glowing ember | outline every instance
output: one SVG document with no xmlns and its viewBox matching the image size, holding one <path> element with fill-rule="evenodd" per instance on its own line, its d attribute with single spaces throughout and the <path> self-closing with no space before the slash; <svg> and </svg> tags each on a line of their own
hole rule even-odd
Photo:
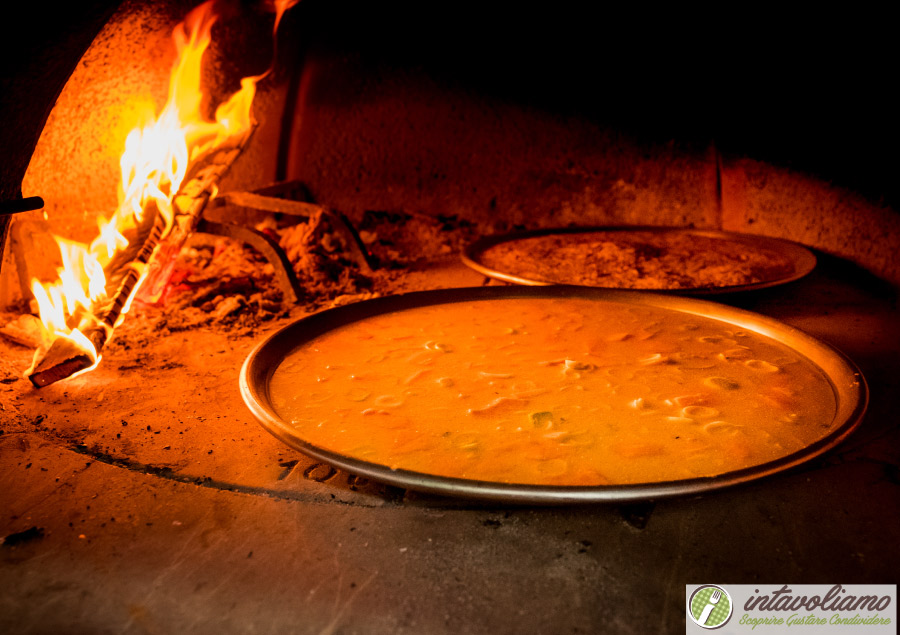
<svg viewBox="0 0 900 635">
<path fill-rule="evenodd" d="M 47 286 L 33 279 L 32 288 L 46 332 L 45 343 L 36 351 L 32 367 L 24 374 L 31 375 L 54 341 L 64 338 L 95 362 L 99 362 L 97 348 L 85 334 L 90 329 L 104 329 L 104 340 L 113 325 L 98 318 L 114 300 L 126 272 L 137 278 L 115 319 L 126 313 L 146 273 L 147 258 L 137 257 L 149 234 L 163 226 L 159 241 L 169 234 L 178 215 L 188 211 L 178 209 L 173 201 L 192 165 L 204 156 L 247 135 L 252 126 L 251 107 L 257 84 L 268 72 L 241 80 L 241 89 L 218 107 L 213 121 L 205 120 L 200 111 L 203 95 L 200 84 L 202 58 L 211 41 L 211 30 L 216 20 L 211 0 L 192 11 L 173 33 L 177 56 L 171 75 L 168 100 L 158 118 L 151 111 L 127 137 L 120 162 L 121 174 L 120 204 L 111 219 L 98 218 L 99 234 L 89 246 L 56 237 L 63 258 L 58 281 Z M 296 4 L 296 0 L 276 0 L 276 29 L 284 11 Z"/>
</svg>

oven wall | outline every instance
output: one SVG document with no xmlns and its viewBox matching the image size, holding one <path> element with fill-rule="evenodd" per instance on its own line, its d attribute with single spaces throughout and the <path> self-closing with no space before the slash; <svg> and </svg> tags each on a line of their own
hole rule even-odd
<svg viewBox="0 0 900 635">
<path fill-rule="evenodd" d="M 307 31 L 308 47 L 287 176 L 304 180 L 321 200 L 356 215 L 370 208 L 465 216 L 490 231 L 572 224 L 654 224 L 711 227 L 789 238 L 853 261 L 895 283 L 900 282 L 900 221 L 893 149 L 900 141 L 888 91 L 888 37 L 880 37 L 877 18 L 862 15 L 806 16 L 797 24 L 780 15 L 722 15 L 711 23 L 690 15 L 595 15 L 567 2 L 533 14 L 514 10 L 487 16 L 473 3 L 459 3 L 436 19 L 406 6 L 313 1 L 304 5 L 316 28 Z M 854 20 L 863 20 L 867 29 L 857 32 Z"/>
</svg>

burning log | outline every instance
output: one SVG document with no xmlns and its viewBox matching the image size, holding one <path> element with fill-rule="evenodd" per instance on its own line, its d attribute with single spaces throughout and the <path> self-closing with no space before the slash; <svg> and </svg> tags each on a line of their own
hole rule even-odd
<svg viewBox="0 0 900 635">
<path fill-rule="evenodd" d="M 210 0 L 194 9 L 172 34 L 178 54 L 170 77 L 169 98 L 159 116 L 129 132 L 121 159 L 122 181 L 120 203 L 111 220 L 100 218 L 100 233 L 89 246 L 58 239 L 63 261 L 59 282 L 46 287 L 38 280 L 33 281 L 32 287 L 51 346 L 46 350 L 38 349 L 31 369 L 25 372 L 35 386 L 44 386 L 99 362 L 99 353 L 144 281 L 149 279 L 148 294 L 160 293 L 170 278 L 177 254 L 198 223 L 203 210 L 217 191 L 217 183 L 236 159 L 254 128 L 251 111 L 257 83 L 270 72 L 241 79 L 241 88 L 216 108 L 213 121 L 204 116 L 201 107 L 203 96 L 200 86 L 202 58 L 211 40 L 212 27 L 217 19 Z M 282 1 L 276 2 L 275 32 L 282 13 L 294 3 Z"/>
<path fill-rule="evenodd" d="M 159 301 L 172 274 L 177 256 L 189 237 L 196 229 L 201 220 L 202 213 L 217 189 L 217 184 L 230 168 L 239 155 L 252 133 L 252 127 L 233 146 L 216 151 L 204 161 L 191 179 L 186 182 L 174 199 L 175 209 L 184 211 L 176 216 L 173 229 L 164 244 L 163 243 L 147 269 L 147 276 L 142 285 L 141 297 L 144 302 L 152 304 Z"/>
<path fill-rule="evenodd" d="M 115 293 L 100 313 L 82 319 L 81 324 L 92 324 L 82 329 L 84 335 L 93 347 L 94 351 L 89 351 L 85 345 L 66 337 L 57 337 L 47 351 L 34 366 L 34 371 L 28 376 L 35 387 L 43 387 L 89 368 L 96 364 L 99 354 L 112 332 L 117 322 L 129 304 L 142 275 L 142 271 L 151 257 L 166 227 L 166 222 L 157 211 L 153 227 L 137 256 L 128 266 Z"/>
<path fill-rule="evenodd" d="M 37 364 L 33 373 L 28 377 L 35 387 L 43 387 L 88 369 L 97 364 L 92 352 L 88 351 L 74 340 L 66 338 L 57 338 L 45 353 Z"/>
<path fill-rule="evenodd" d="M 86 339 L 84 343 L 65 337 L 56 338 L 43 355 L 38 355 L 29 378 L 35 387 L 43 387 L 92 367 L 97 363 L 100 353 L 118 322 L 127 311 L 137 291 L 146 278 L 150 283 L 150 289 L 160 294 L 168 281 L 178 253 L 199 222 L 203 211 L 216 189 L 217 184 L 237 158 L 252 133 L 252 127 L 230 147 L 217 150 L 200 162 L 194 176 L 183 185 L 174 199 L 176 215 L 171 225 L 151 201 L 144 213 L 145 217 L 153 219 L 152 227 L 134 258 L 122 266 L 115 267 L 114 275 L 118 275 L 118 286 L 108 302 L 92 314 L 81 318 L 80 329 Z M 93 352 L 87 347 L 88 341 L 93 347 Z M 165 242 L 160 242 L 165 235 Z"/>
</svg>

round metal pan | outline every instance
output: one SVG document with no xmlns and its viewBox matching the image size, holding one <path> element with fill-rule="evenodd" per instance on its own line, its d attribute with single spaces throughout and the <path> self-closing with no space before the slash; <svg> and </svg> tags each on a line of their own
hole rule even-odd
<svg viewBox="0 0 900 635">
<path fill-rule="evenodd" d="M 784 284 L 800 279 L 812 271 L 816 265 L 816 257 L 809 249 L 797 243 L 781 239 L 757 235 L 715 230 L 652 226 L 609 226 L 605 227 L 578 227 L 547 229 L 518 232 L 481 238 L 467 247 L 461 255 L 462 263 L 491 278 L 520 285 L 539 286 L 561 283 L 578 285 L 578 281 L 566 280 L 551 282 L 525 278 L 509 272 L 493 269 L 482 262 L 483 254 L 490 248 L 501 243 L 512 242 L 523 239 L 551 235 L 582 234 L 597 232 L 648 232 L 660 235 L 695 236 L 737 243 L 751 249 L 765 249 L 774 251 L 788 259 L 792 265 L 792 270 L 784 275 L 750 284 L 723 286 L 670 289 L 639 289 L 645 291 L 696 296 L 704 296 L 745 292 Z"/>
<path fill-rule="evenodd" d="M 867 405 L 868 395 L 866 383 L 858 368 L 838 351 L 794 328 L 770 318 L 716 303 L 691 298 L 631 291 L 611 291 L 572 286 L 550 286 L 544 287 L 505 286 L 452 289 L 417 292 L 375 299 L 323 311 L 290 324 L 261 342 L 246 359 L 240 375 L 240 387 L 243 399 L 253 414 L 270 433 L 290 446 L 312 457 L 352 473 L 395 486 L 444 495 L 513 503 L 562 504 L 635 501 L 706 492 L 761 478 L 793 467 L 817 456 L 838 444 L 860 424 Z M 291 425 L 276 414 L 269 396 L 269 382 L 274 371 L 291 351 L 333 329 L 377 315 L 413 308 L 448 303 L 500 298 L 582 298 L 614 301 L 668 309 L 722 321 L 776 340 L 804 356 L 822 370 L 832 384 L 837 406 L 831 432 L 827 436 L 795 453 L 768 463 L 711 477 L 641 484 L 594 486 L 555 486 L 500 483 L 461 479 L 390 468 L 336 453 L 309 443 Z"/>
</svg>

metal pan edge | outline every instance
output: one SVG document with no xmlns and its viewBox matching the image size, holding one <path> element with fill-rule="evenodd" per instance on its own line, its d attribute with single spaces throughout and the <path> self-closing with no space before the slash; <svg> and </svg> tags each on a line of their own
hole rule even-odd
<svg viewBox="0 0 900 635">
<path fill-rule="evenodd" d="M 745 285 L 736 285 L 716 287 L 701 287 L 670 289 L 633 289 L 635 291 L 696 296 L 710 296 L 760 290 L 793 282 L 806 276 L 815 268 L 817 260 L 813 252 L 801 244 L 780 238 L 710 229 L 699 229 L 665 226 L 623 226 L 575 227 L 540 229 L 482 237 L 466 247 L 461 254 L 461 261 L 470 268 L 488 277 L 508 283 L 530 286 L 548 286 L 556 283 L 526 278 L 510 273 L 496 270 L 481 263 L 480 257 L 483 252 L 500 243 L 548 235 L 601 232 L 642 232 L 687 234 L 733 241 L 775 249 L 791 259 L 795 269 L 792 274 L 778 278 Z M 589 288 L 607 288 L 585 285 Z M 633 290 L 629 288 L 617 288 L 621 290 Z"/>
<path fill-rule="evenodd" d="M 755 480 L 798 466 L 835 447 L 860 425 L 868 403 L 868 387 L 860 369 L 839 351 L 795 328 L 768 317 L 705 300 L 637 291 L 621 291 L 555 285 L 551 286 L 478 287 L 414 292 L 369 300 L 316 313 L 289 324 L 259 343 L 247 357 L 241 369 L 239 384 L 244 402 L 263 427 L 281 441 L 307 455 L 357 475 L 393 486 L 440 495 L 515 504 L 561 505 L 585 503 L 623 503 L 710 492 Z M 594 486 L 555 486 L 501 483 L 454 478 L 390 468 L 333 452 L 304 441 L 293 427 L 279 418 L 271 406 L 268 394 L 269 379 L 284 356 L 298 346 L 334 328 L 380 314 L 416 307 L 476 300 L 525 297 L 604 299 L 671 309 L 723 321 L 777 340 L 803 355 L 822 370 L 832 384 L 837 404 L 833 430 L 821 439 L 792 454 L 764 464 L 711 477 L 641 484 Z"/>
</svg>

